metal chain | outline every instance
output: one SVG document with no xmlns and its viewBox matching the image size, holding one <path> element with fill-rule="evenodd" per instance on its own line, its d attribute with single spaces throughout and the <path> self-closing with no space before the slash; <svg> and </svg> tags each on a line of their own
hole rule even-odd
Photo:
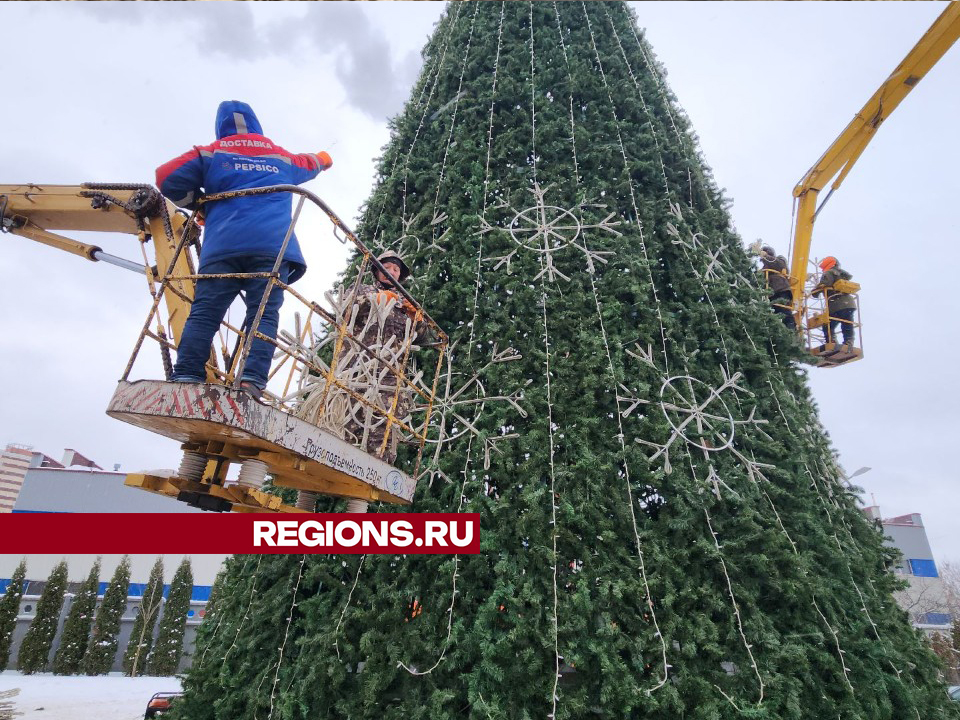
<svg viewBox="0 0 960 720">
<path fill-rule="evenodd" d="M 159 192 L 152 185 L 146 184 L 87 183 L 81 186 L 89 191 L 82 191 L 81 196 L 108 202 L 136 215 L 142 214 L 147 204 L 135 205 L 134 200 L 143 197 L 138 194 L 132 195 L 129 201 L 125 203 L 112 196 L 96 191 L 103 190 L 123 191 L 132 190 L 148 193 L 153 201 L 158 205 L 159 214 L 164 224 L 164 230 L 169 240 L 173 240 L 173 231 L 166 205 Z"/>
</svg>

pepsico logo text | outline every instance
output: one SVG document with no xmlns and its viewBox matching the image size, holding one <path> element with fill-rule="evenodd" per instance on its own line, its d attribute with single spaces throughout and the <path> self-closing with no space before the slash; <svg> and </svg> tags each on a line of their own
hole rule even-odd
<svg viewBox="0 0 960 720">
<path fill-rule="evenodd" d="M 279 168 L 276 166 L 263 163 L 244 163 L 234 162 L 234 170 L 254 171 L 258 171 L 276 173 L 280 172 Z"/>
</svg>

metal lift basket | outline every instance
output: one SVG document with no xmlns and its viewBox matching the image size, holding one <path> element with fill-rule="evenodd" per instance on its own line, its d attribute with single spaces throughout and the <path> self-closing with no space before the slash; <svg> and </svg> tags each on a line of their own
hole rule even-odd
<svg viewBox="0 0 960 720">
<path fill-rule="evenodd" d="M 367 269 L 387 271 L 323 200 L 297 186 L 279 185 L 207 196 L 200 205 L 281 192 L 300 196 L 272 272 L 209 276 L 190 271 L 184 275 L 180 258 L 192 246 L 188 231 L 181 234 L 168 267 L 153 290 L 154 303 L 107 412 L 110 416 L 182 442 L 185 457 L 176 473 L 128 475 L 125 484 L 172 497 L 209 510 L 310 512 L 318 494 L 410 505 L 448 338 L 406 289 L 396 282 L 386 308 L 369 311 L 365 328 L 357 326 L 358 302 L 375 302 L 359 294 L 360 282 Z M 233 341 L 233 347 L 221 337 L 221 359 L 212 351 L 205 384 L 150 380 L 130 381 L 130 372 L 146 339 L 158 341 L 168 380 L 171 374 L 170 343 L 158 313 L 160 301 L 171 288 L 198 281 L 215 282 L 217 278 L 259 277 L 268 281 L 254 319 L 242 328 L 224 322 L 222 329 Z M 281 262 L 305 203 L 308 199 L 332 221 L 336 239 L 355 246 L 358 264 L 355 282 L 325 307 L 300 295 L 280 278 Z M 287 365 L 287 377 L 282 392 L 275 387 L 260 400 L 240 388 L 240 378 L 254 339 L 272 344 L 276 354 L 271 380 Z M 295 313 L 294 327 L 271 338 L 259 331 L 267 300 L 276 287 L 301 305 L 305 314 Z M 382 331 L 385 316 L 397 302 L 409 317 L 404 337 L 371 344 L 367 334 L 378 318 Z M 410 475 L 382 460 L 389 443 L 396 447 L 399 437 L 419 447 Z M 413 352 L 427 349 L 437 358 L 428 383 L 422 370 L 409 377 Z M 268 472 L 274 485 L 299 490 L 297 507 L 283 504 L 277 496 L 260 490 Z M 238 482 L 226 482 L 226 472 L 231 463 L 242 464 Z M 312 395 L 310 419 L 300 412 Z M 345 426 L 352 427 L 357 436 L 345 438 Z M 185 227 L 195 225 L 196 210 Z M 417 338 L 414 326 L 427 337 Z"/>
<path fill-rule="evenodd" d="M 149 185 L 87 183 L 79 186 L 0 186 L 0 229 L 94 260 L 115 264 L 144 275 L 153 303 L 106 413 L 112 417 L 181 442 L 184 453 L 179 469 L 127 475 L 126 484 L 213 510 L 297 512 L 313 510 L 317 495 L 411 504 L 449 338 L 398 281 L 389 293 L 362 294 L 360 282 L 368 271 L 387 272 L 377 259 L 321 198 L 295 185 L 281 185 L 208 195 L 191 214 L 177 209 Z M 272 272 L 202 275 L 198 273 L 202 208 L 216 202 L 264 202 L 259 197 L 281 193 L 299 197 Z M 196 281 L 215 282 L 217 278 L 260 278 L 267 282 L 259 308 L 242 323 L 222 322 L 206 366 L 206 383 L 172 383 L 173 358 L 192 304 Z M 280 265 L 306 200 L 333 224 L 332 236 L 353 248 L 354 282 L 326 295 L 326 304 L 310 301 L 280 279 Z M 142 265 L 50 231 L 62 229 L 125 233 L 138 237 L 143 256 Z M 244 366 L 255 338 L 268 343 L 275 349 L 267 391 L 259 399 L 240 388 Z M 268 296 L 277 288 L 284 293 L 286 322 L 275 336 L 259 331 Z M 380 343 L 373 332 L 398 303 L 408 319 L 405 333 Z M 159 380 L 155 355 L 144 380 L 130 376 L 145 344 L 157 346 L 165 380 Z M 416 457 L 398 469 L 383 460 L 399 442 L 417 446 Z M 296 507 L 261 489 L 268 473 L 275 485 L 300 491 Z M 361 302 L 379 303 L 367 312 L 365 326 L 357 319 Z M 227 479 L 231 463 L 241 463 L 239 480 Z M 295 303 L 291 328 L 289 307 Z"/>
</svg>

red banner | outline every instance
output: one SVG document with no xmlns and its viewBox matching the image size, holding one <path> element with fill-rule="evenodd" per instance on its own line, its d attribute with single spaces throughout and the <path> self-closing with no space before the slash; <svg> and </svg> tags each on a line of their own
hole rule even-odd
<svg viewBox="0 0 960 720">
<path fill-rule="evenodd" d="M 278 554 L 479 554 L 479 515 L 450 513 L 288 514 L 259 513 L 189 514 L 38 513 L 0 515 L 0 554 L 236 554 L 255 553 Z"/>
</svg>

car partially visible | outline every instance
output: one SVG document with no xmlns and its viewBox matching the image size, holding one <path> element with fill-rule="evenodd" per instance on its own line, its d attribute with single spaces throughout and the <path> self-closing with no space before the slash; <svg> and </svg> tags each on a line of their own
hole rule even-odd
<svg viewBox="0 0 960 720">
<path fill-rule="evenodd" d="M 159 718 L 166 714 L 169 710 L 173 701 L 177 698 L 182 696 L 183 692 L 158 692 L 153 695 L 148 702 L 144 716 L 144 720 L 151 720 L 155 718 Z"/>
</svg>

